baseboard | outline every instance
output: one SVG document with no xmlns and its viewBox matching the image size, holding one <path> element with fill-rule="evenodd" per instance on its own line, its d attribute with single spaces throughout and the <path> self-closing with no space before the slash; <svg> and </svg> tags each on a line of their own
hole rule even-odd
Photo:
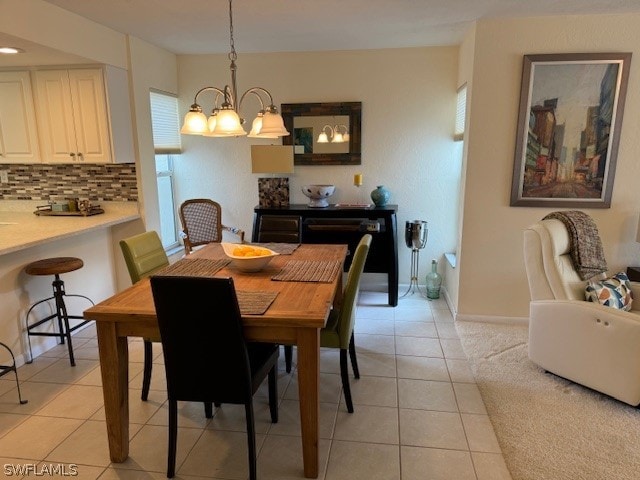
<svg viewBox="0 0 640 480">
<path fill-rule="evenodd" d="M 361 281 L 360 288 L 361 291 L 381 292 L 388 292 L 388 284 L 385 276 L 382 280 L 375 278 L 374 274 L 368 278 L 364 277 Z M 452 301 L 445 287 L 442 287 L 440 292 L 441 296 L 445 301 L 449 309 L 455 317 L 455 309 Z M 398 284 L 398 293 L 400 298 L 410 288 L 410 284 Z M 424 285 L 420 285 L 421 293 L 426 294 L 426 288 Z"/>
<path fill-rule="evenodd" d="M 455 306 L 449 294 L 447 289 L 443 286 L 441 292 L 448 307 L 454 318 L 456 318 L 456 311 Z"/>
<path fill-rule="evenodd" d="M 518 317 L 496 316 L 485 315 L 465 314 L 459 314 L 456 310 L 455 306 L 447 290 L 443 286 L 441 292 L 446 302 L 448 307 L 456 321 L 462 321 L 482 323 L 486 323 L 501 324 L 526 326 L 529 322 L 529 317 Z"/>
<path fill-rule="evenodd" d="M 384 279 L 375 278 L 377 274 L 368 274 L 366 273 L 361 277 L 360 288 L 361 291 L 384 292 L 388 292 L 388 283 L 386 279 L 386 273 Z M 402 287 L 403 286 L 399 285 L 399 291 L 402 291 Z"/>
<path fill-rule="evenodd" d="M 28 357 L 26 354 L 17 354 L 19 355 L 15 355 L 15 359 L 16 367 L 18 368 L 22 366 L 26 363 L 27 363 Z"/>
<path fill-rule="evenodd" d="M 528 326 L 529 322 L 529 317 L 518 317 L 496 316 L 487 315 L 459 314 L 456 311 L 455 306 L 446 288 L 442 286 L 441 291 L 441 296 L 445 301 L 453 317 L 457 321 L 462 321 L 482 323 L 487 323 L 511 325 Z M 361 290 L 387 292 L 387 283 L 378 281 L 374 276 L 367 282 L 361 282 Z M 409 284 L 399 284 L 399 292 L 402 292 L 409 288 Z"/>
<path fill-rule="evenodd" d="M 482 323 L 488 323 L 501 324 L 525 326 L 529 324 L 529 317 L 518 317 L 496 316 L 484 315 L 462 314 L 455 314 L 454 317 L 456 321 L 462 321 Z"/>
<path fill-rule="evenodd" d="M 34 345 L 32 345 L 32 360 L 38 357 L 49 350 L 56 347 L 58 343 L 56 339 L 51 337 L 39 337 L 42 339 Z M 15 355 L 16 366 L 19 367 L 26 363 L 30 360 L 28 352 L 26 348 L 24 353 Z"/>
</svg>

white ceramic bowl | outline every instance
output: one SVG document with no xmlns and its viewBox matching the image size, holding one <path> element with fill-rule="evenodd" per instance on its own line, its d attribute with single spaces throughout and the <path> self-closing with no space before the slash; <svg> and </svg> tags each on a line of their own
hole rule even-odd
<svg viewBox="0 0 640 480">
<path fill-rule="evenodd" d="M 327 198 L 333 194 L 335 190 L 335 185 L 304 185 L 301 189 L 304 195 L 308 197 L 312 201 L 307 205 L 310 207 L 328 207 L 329 205 Z"/>
<path fill-rule="evenodd" d="M 279 254 L 267 248 L 242 244 L 227 243 L 223 242 L 221 244 L 225 253 L 231 260 L 234 267 L 243 272 L 256 272 L 262 270 L 271 260 L 271 259 Z M 234 252 L 237 248 L 251 248 L 267 252 L 267 255 L 255 256 L 243 256 L 235 255 Z"/>
</svg>

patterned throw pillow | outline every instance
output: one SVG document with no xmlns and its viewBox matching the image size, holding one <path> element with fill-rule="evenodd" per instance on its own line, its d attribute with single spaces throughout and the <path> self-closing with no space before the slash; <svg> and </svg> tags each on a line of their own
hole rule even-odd
<svg viewBox="0 0 640 480">
<path fill-rule="evenodd" d="M 586 294 L 586 300 L 599 303 L 603 305 L 627 311 L 631 310 L 633 295 L 631 289 L 630 282 L 627 276 L 624 272 L 620 272 L 612 277 L 599 281 L 590 282 L 586 287 L 585 296 Z"/>
</svg>

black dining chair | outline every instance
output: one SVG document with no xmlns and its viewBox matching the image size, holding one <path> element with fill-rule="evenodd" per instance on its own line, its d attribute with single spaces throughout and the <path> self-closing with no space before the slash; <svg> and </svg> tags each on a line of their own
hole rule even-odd
<svg viewBox="0 0 640 480">
<path fill-rule="evenodd" d="M 177 439 L 177 401 L 204 402 L 206 418 L 212 418 L 212 404 L 218 406 L 225 403 L 245 405 L 250 480 L 256 480 L 256 452 L 253 395 L 268 375 L 269 403 L 272 423 L 278 422 L 277 390 L 277 363 L 279 352 L 277 344 L 245 342 L 241 321 L 241 315 L 232 278 L 187 277 L 183 276 L 151 276 L 151 284 L 164 354 L 169 410 L 169 432 L 167 477 L 172 478 L 175 474 Z"/>
</svg>

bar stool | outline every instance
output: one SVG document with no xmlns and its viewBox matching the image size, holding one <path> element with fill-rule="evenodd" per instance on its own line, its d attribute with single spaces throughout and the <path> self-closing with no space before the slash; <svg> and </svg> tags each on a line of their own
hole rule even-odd
<svg viewBox="0 0 640 480">
<path fill-rule="evenodd" d="M 4 376 L 12 371 L 14 372 L 17 388 L 18 395 L 20 404 L 24 404 L 28 403 L 28 400 L 23 400 L 21 394 L 20 387 L 18 379 L 17 370 L 14 356 L 12 350 L 4 343 L 0 342 L 0 346 L 7 350 L 11 357 L 12 361 L 11 365 L 6 365 L 0 364 L 0 377 Z"/>
<path fill-rule="evenodd" d="M 85 320 L 83 316 L 68 315 L 64 297 L 77 297 L 86 299 L 94 306 L 94 302 L 84 295 L 66 294 L 64 287 L 64 283 L 60 278 L 61 274 L 77 270 L 83 267 L 83 260 L 73 257 L 55 257 L 32 262 L 25 267 L 25 272 L 30 275 L 54 275 L 56 279 L 52 282 L 53 290 L 53 296 L 41 300 L 32 305 L 26 314 L 26 324 L 28 337 L 30 364 L 33 360 L 30 336 L 51 336 L 60 338 L 60 344 L 64 344 L 66 338 L 71 366 L 75 366 L 75 362 L 71 337 L 71 333 L 92 320 Z M 29 325 L 29 316 L 35 307 L 51 300 L 55 300 L 56 311 L 50 315 Z M 57 319 L 58 332 L 42 332 L 33 330 L 46 322 Z M 69 323 L 70 318 L 83 321 L 71 327 Z"/>
</svg>

